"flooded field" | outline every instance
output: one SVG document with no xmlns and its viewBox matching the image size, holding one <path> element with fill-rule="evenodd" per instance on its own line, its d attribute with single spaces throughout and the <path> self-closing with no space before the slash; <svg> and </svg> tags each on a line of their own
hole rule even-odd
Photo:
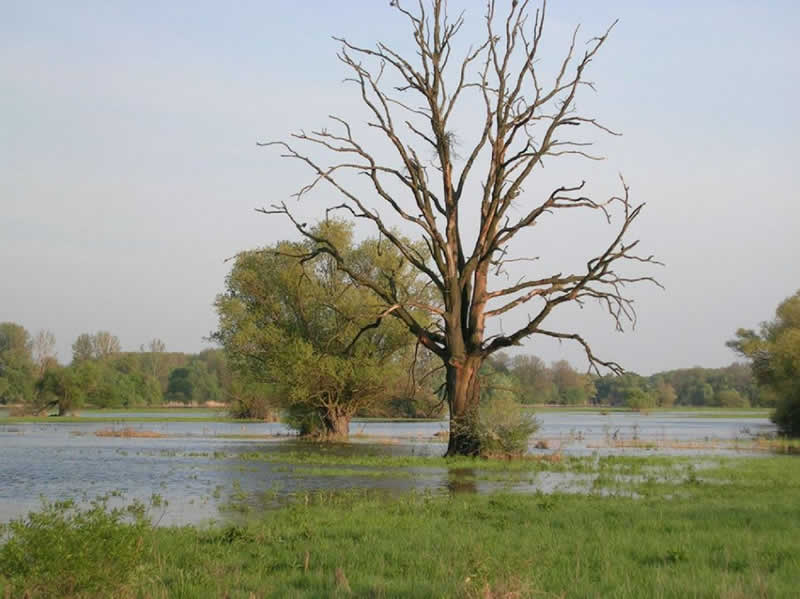
<svg viewBox="0 0 800 599">
<path fill-rule="evenodd" d="M 42 499 L 91 498 L 108 493 L 153 504 L 154 516 L 165 524 L 199 522 L 230 517 L 240 511 L 273 507 L 293 495 L 322 490 L 371 489 L 393 492 L 410 490 L 483 492 L 502 487 L 525 492 L 562 490 L 580 492 L 590 489 L 591 478 L 565 472 L 537 472 L 502 478 L 473 469 L 420 466 L 416 461 L 413 466 L 385 469 L 379 464 L 331 465 L 330 456 L 438 456 L 443 454 L 447 423 L 443 421 L 406 422 L 356 421 L 351 424 L 352 443 L 331 445 L 313 444 L 294 439 L 281 423 L 169 422 L 163 412 L 103 414 L 104 418 L 118 418 L 115 422 L 43 423 L 0 424 L 0 521 L 7 521 L 39 506 Z M 545 412 L 536 415 L 542 425 L 531 445 L 531 453 L 570 456 L 659 454 L 678 455 L 732 455 L 750 453 L 748 441 L 756 436 L 775 432 L 766 417 L 717 414 L 712 418 L 676 412 L 650 414 L 581 412 Z"/>
</svg>

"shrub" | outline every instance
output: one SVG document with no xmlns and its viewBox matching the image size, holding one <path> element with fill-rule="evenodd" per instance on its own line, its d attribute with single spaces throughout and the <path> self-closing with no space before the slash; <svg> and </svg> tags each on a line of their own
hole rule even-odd
<svg viewBox="0 0 800 599">
<path fill-rule="evenodd" d="M 269 399 L 262 396 L 238 396 L 232 400 L 228 409 L 229 413 L 232 418 L 243 419 L 254 419 L 272 422 L 277 421 L 277 415 Z"/>
<path fill-rule="evenodd" d="M 541 423 L 523 410 L 520 404 L 509 398 L 498 398 L 480 408 L 478 423 L 478 434 L 481 441 L 481 452 L 486 455 L 501 455 L 505 456 L 520 455 L 527 451 L 529 438 L 539 429 Z"/>
<path fill-rule="evenodd" d="M 317 437 L 324 436 L 325 427 L 321 417 L 319 411 L 309 406 L 302 404 L 291 404 L 285 411 L 284 421 L 287 426 L 297 432 L 300 436 L 313 437 Z"/>
<path fill-rule="evenodd" d="M 733 389 L 723 389 L 716 394 L 715 401 L 719 406 L 728 408 L 749 407 L 749 402 L 747 398 L 742 395 L 737 391 Z"/>
<path fill-rule="evenodd" d="M 142 561 L 146 539 L 150 538 L 151 525 L 144 515 L 144 505 L 137 504 L 125 510 L 108 508 L 105 498 L 93 501 L 89 509 L 78 509 L 72 501 L 45 503 L 39 512 L 32 512 L 25 518 L 12 521 L 0 528 L 0 575 L 7 580 L 7 591 L 12 590 L 12 596 L 41 597 L 66 597 L 80 595 L 113 596 L 126 586 Z"/>
<path fill-rule="evenodd" d="M 628 390 L 626 401 L 626 406 L 635 411 L 643 411 L 655 406 L 656 402 L 655 396 L 651 393 L 639 388 L 632 388 Z"/>
</svg>

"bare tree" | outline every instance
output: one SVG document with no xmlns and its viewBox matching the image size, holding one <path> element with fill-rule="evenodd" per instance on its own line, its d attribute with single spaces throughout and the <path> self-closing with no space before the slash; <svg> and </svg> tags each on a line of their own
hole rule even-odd
<svg viewBox="0 0 800 599">
<path fill-rule="evenodd" d="M 56 354 L 55 350 L 56 340 L 55 336 L 50 330 L 40 330 L 33 339 L 32 344 L 32 356 L 37 367 L 39 378 L 43 375 L 48 368 L 56 363 Z"/>
<path fill-rule="evenodd" d="M 656 263 L 652 256 L 635 254 L 639 241 L 627 241 L 628 231 L 644 205 L 634 205 L 622 180 L 622 194 L 600 201 L 586 197 L 583 182 L 560 186 L 539 198 L 525 192 L 524 185 L 546 158 L 570 155 L 594 159 L 587 140 L 569 136 L 586 129 L 614 133 L 598 121 L 577 111 L 576 98 L 584 88 L 594 88 L 585 73 L 612 28 L 579 47 L 577 27 L 560 65 L 549 78 L 538 69 L 546 6 L 528 15 L 529 0 L 512 0 L 506 15 L 498 15 L 494 0 L 488 2 L 483 40 L 456 60 L 454 41 L 464 23 L 463 15 L 450 19 L 446 0 L 420 0 L 412 11 L 396 0 L 390 4 L 409 23 L 416 48 L 414 55 L 404 56 L 380 41 L 373 47 L 362 47 L 342 38 L 338 58 L 351 72 L 350 78 L 370 119 L 368 125 L 388 142 L 394 157 L 385 161 L 366 145 L 371 136 L 356 133 L 352 123 L 332 115 L 332 129 L 295 133 L 292 142 L 275 141 L 262 144 L 282 149 L 282 156 L 301 161 L 313 171 L 315 177 L 295 194 L 298 200 L 325 182 L 341 197 L 327 211 L 337 210 L 371 224 L 436 291 L 439 304 L 425 306 L 434 316 L 434 325 L 423 326 L 409 308 L 421 308 L 418 298 L 408 296 L 397 284 L 392 269 L 370 269 L 351 259 L 333 240 L 314 234 L 282 203 L 259 211 L 287 216 L 302 235 L 316 242 L 314 254 L 327 253 L 356 283 L 368 287 L 386 303 L 386 314 L 402 320 L 423 345 L 439 356 L 446 371 L 446 393 L 452 425 L 447 455 L 479 453 L 480 443 L 475 427 L 480 389 L 479 369 L 487 356 L 536 335 L 577 342 L 584 349 L 591 369 L 623 370 L 618 363 L 599 358 L 578 332 L 549 329 L 545 321 L 559 306 L 595 300 L 605 307 L 619 330 L 636 319 L 632 299 L 624 292 L 627 284 L 654 280 L 649 276 L 622 275 L 616 266 L 624 262 Z M 609 224 L 618 217 L 607 242 L 575 272 L 543 273 L 505 284 L 499 276 L 511 262 L 533 259 L 512 254 L 511 242 L 523 231 L 529 231 L 544 216 L 574 209 L 598 211 Z M 461 157 L 456 154 L 451 120 L 455 109 L 474 93 L 484 108 L 475 118 L 478 138 Z M 528 309 L 527 322 L 512 332 L 488 335 L 486 323 L 523 305 Z M 428 250 L 422 251 L 394 228 L 390 218 L 416 230 Z M 469 208 L 477 214 L 477 230 L 467 230 L 465 215 Z M 349 174 L 358 173 L 369 183 L 367 193 Z"/>
<path fill-rule="evenodd" d="M 160 380 L 164 373 L 166 364 L 163 355 L 166 351 L 166 346 L 164 342 L 158 338 L 154 338 L 146 345 L 140 345 L 140 352 L 147 355 L 147 363 L 149 372 L 156 380 Z"/>
<path fill-rule="evenodd" d="M 119 338 L 107 331 L 99 331 L 91 337 L 94 358 L 103 359 L 114 355 L 120 353 L 121 349 Z"/>
</svg>

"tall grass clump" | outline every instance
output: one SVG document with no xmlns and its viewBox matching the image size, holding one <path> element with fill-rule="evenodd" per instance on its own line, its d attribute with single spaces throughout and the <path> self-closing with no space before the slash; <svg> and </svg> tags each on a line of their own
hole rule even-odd
<svg viewBox="0 0 800 599">
<path fill-rule="evenodd" d="M 81 510 L 73 501 L 51 502 L 45 501 L 40 511 L 30 513 L 25 517 L 0 526 L 0 587 L 5 587 L 6 596 L 35 598 L 113 596 L 122 595 L 144 559 L 152 529 L 141 502 L 124 509 L 109 509 L 106 498 L 100 498 Z"/>
</svg>

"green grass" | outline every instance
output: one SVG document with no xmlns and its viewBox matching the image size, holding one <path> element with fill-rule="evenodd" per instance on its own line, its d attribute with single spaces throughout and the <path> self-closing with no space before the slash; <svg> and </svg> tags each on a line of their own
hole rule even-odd
<svg viewBox="0 0 800 599">
<path fill-rule="evenodd" d="M 99 512 L 80 521 L 84 535 L 72 534 L 78 524 L 52 510 L 37 520 L 37 526 L 16 526 L 12 542 L 0 548 L 0 596 L 61 597 L 228 597 L 232 598 L 297 597 L 630 597 L 795 597 L 800 573 L 800 460 L 793 457 L 711 459 L 695 466 L 690 460 L 662 458 L 611 458 L 571 463 L 569 471 L 592 471 L 600 475 L 599 492 L 586 495 L 457 494 L 446 495 L 366 493 L 311 493 L 298 495 L 289 506 L 260 515 L 245 524 L 231 524 L 211 529 L 142 527 L 102 518 Z M 126 567 L 110 565 L 98 549 L 106 543 Z M 28 547 L 23 561 L 9 561 L 10 547 Z M 491 468 L 518 468 L 515 462 L 500 462 Z M 434 459 L 427 462 L 437 467 L 446 461 Z M 109 566 L 118 576 L 108 577 Z M 80 556 L 94 556 L 98 563 Z"/>
</svg>

